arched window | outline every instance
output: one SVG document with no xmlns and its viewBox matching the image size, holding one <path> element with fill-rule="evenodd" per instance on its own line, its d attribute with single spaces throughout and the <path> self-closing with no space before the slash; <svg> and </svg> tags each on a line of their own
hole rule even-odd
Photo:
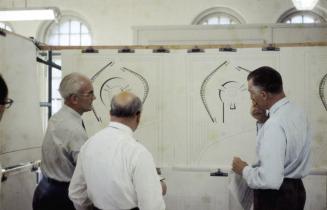
<svg viewBox="0 0 327 210">
<path fill-rule="evenodd" d="M 8 23 L 0 22 L 0 28 L 4 29 L 8 31 L 12 31 L 11 32 L 13 31 L 12 27 L 11 27 L 7 24 Z"/>
<path fill-rule="evenodd" d="M 47 31 L 45 35 L 45 43 L 49 44 L 50 45 L 69 45 L 80 46 L 78 45 L 85 46 L 90 45 L 92 44 L 92 40 L 90 30 L 88 26 L 83 21 L 76 17 L 68 16 L 64 16 L 57 22 L 59 23 L 53 22 L 49 26 Z"/>
<path fill-rule="evenodd" d="M 192 24 L 199 25 L 219 25 L 234 24 L 238 24 L 245 23 L 245 21 L 239 14 L 232 10 L 228 8 L 222 7 L 215 7 L 206 10 L 202 12 L 193 20 Z"/>
<path fill-rule="evenodd" d="M 61 17 L 57 22 L 53 21 L 49 22 L 44 22 L 44 24 L 40 26 L 37 37 L 43 42 L 49 45 L 54 45 L 77 46 L 88 46 L 92 45 L 92 39 L 91 32 L 90 28 L 86 22 L 80 18 L 78 14 L 73 13 L 69 12 L 62 12 Z M 62 99 L 58 90 L 62 77 L 62 72 L 52 67 L 52 84 L 51 88 L 52 96 L 52 114 L 56 112 L 61 108 L 62 104 Z M 54 52 L 53 54 L 52 61 L 60 66 L 61 66 L 61 56 L 60 52 Z M 41 94 L 47 97 L 47 88 L 43 88 L 45 92 L 41 93 Z M 46 74 L 41 78 L 45 78 L 49 75 L 44 71 L 40 74 Z M 46 81 L 44 85 L 49 85 Z M 46 56 L 44 59 L 48 59 Z"/>
<path fill-rule="evenodd" d="M 315 9 L 311 11 L 301 11 L 297 10 L 294 8 L 292 8 L 281 15 L 277 21 L 279 23 L 297 24 L 312 23 L 322 23 L 326 22 L 326 18 L 325 20 L 326 15 L 324 12 L 318 9 Z"/>
</svg>

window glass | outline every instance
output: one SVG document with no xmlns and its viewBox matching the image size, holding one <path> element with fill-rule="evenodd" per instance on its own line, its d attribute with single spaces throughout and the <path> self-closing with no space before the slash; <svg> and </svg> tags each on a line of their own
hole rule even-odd
<svg viewBox="0 0 327 210">
<path fill-rule="evenodd" d="M 234 11 L 228 8 L 220 7 L 213 7 L 215 8 L 210 8 L 204 11 L 197 16 L 194 20 L 192 24 L 201 25 L 217 25 L 222 24 L 220 25 L 233 24 L 238 24 L 245 23 L 245 22 L 241 16 Z"/>
<path fill-rule="evenodd" d="M 277 22 L 280 23 L 299 24 L 321 23 L 322 23 L 326 22 L 324 16 L 325 18 L 325 13 L 319 10 L 313 11 L 299 11 L 294 8 L 287 11 L 279 18 Z"/>
<path fill-rule="evenodd" d="M 54 22 L 49 26 L 47 32 L 46 30 L 45 42 L 50 45 L 65 45 L 65 46 L 69 45 L 74 46 L 85 45 L 89 46 L 92 45 L 92 40 L 90 30 L 85 23 L 77 18 L 73 17 L 68 17 L 63 16 L 58 22 Z M 61 107 L 63 102 L 61 98 L 60 94 L 58 90 L 60 82 L 62 78 L 62 72 L 52 67 L 52 114 L 58 111 Z M 61 61 L 60 57 L 54 56 L 52 61 L 61 66 Z"/>
<path fill-rule="evenodd" d="M 80 22 L 76 21 L 71 21 L 71 33 L 74 34 L 80 34 L 81 33 L 80 24 L 81 26 Z"/>
<path fill-rule="evenodd" d="M 92 41 L 90 31 L 86 25 L 80 20 L 76 18 L 70 17 L 63 17 L 58 23 L 54 22 L 51 24 L 47 31 L 45 41 L 47 44 L 54 45 L 91 45 Z"/>
</svg>

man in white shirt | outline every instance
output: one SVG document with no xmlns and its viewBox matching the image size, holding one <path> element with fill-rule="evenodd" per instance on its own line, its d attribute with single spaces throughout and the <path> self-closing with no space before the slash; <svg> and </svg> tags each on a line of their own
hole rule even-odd
<svg viewBox="0 0 327 210">
<path fill-rule="evenodd" d="M 64 100 L 64 105 L 59 111 L 52 116 L 48 123 L 48 125 L 42 145 L 42 156 L 41 169 L 43 176 L 34 193 L 33 202 L 33 210 L 75 210 L 73 205 L 68 196 L 68 191 L 69 183 L 74 171 L 77 160 L 77 157 L 81 147 L 84 144 L 88 137 L 85 130 L 81 115 L 85 112 L 92 110 L 92 103 L 95 98 L 93 91 L 93 87 L 90 79 L 78 73 L 71 73 L 63 78 L 60 84 L 59 91 Z"/>
<path fill-rule="evenodd" d="M 162 195 L 161 187 L 152 155 L 146 148 L 135 140 L 133 133 L 139 125 L 141 115 L 142 103 L 140 99 L 132 93 L 126 92 L 122 92 L 112 98 L 110 114 L 111 121 L 108 126 L 93 136 L 82 146 L 75 171 L 69 187 L 69 197 L 73 202 L 77 210 L 81 210 L 92 209 L 94 204 L 94 209 L 111 210 L 126 210 L 130 209 L 151 210 L 164 210 L 165 206 Z"/>
<path fill-rule="evenodd" d="M 287 99 L 284 93 L 281 75 L 275 70 L 270 67 L 264 66 L 255 70 L 248 75 L 248 88 L 253 105 L 255 107 L 262 110 L 267 110 L 269 117 L 264 123 L 258 123 L 257 144 L 256 150 L 257 160 L 256 164 L 250 166 L 238 157 L 235 157 L 232 165 L 233 171 L 243 176 L 249 187 L 254 189 L 254 210 L 299 210 L 304 208 L 306 196 L 305 190 L 302 182 L 302 178 L 308 175 L 310 167 L 309 161 L 310 157 L 311 133 L 310 126 L 307 118 L 303 111 L 296 106 Z M 252 113 L 255 118 L 257 117 Z"/>
</svg>

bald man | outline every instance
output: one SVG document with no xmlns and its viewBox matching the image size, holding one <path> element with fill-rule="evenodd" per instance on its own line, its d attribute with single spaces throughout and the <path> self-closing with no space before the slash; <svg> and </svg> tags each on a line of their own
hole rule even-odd
<svg viewBox="0 0 327 210">
<path fill-rule="evenodd" d="M 110 114 L 111 121 L 108 127 L 102 130 L 90 138 L 82 147 L 79 156 L 76 168 L 69 187 L 69 195 L 77 210 L 97 209 L 108 210 L 106 209 L 125 210 L 131 209 L 150 210 L 164 210 L 165 206 L 162 195 L 162 191 L 152 155 L 144 146 L 137 142 L 133 136 L 133 132 L 137 129 L 140 121 L 142 106 L 141 100 L 133 94 L 129 92 L 122 92 L 112 98 Z"/>
</svg>

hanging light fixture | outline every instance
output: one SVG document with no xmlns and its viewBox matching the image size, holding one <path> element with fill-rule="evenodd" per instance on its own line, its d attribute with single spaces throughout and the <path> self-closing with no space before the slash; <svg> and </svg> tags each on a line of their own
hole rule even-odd
<svg viewBox="0 0 327 210">
<path fill-rule="evenodd" d="M 25 0 L 25 7 L 23 8 L 16 8 L 1 10 L 0 8 L 0 21 L 23 21 L 44 20 L 55 20 L 60 17 L 60 12 L 58 8 L 54 7 L 40 8 L 29 8 L 27 5 L 27 0 Z M 12 5 L 14 5 L 14 0 L 13 0 Z"/>
<path fill-rule="evenodd" d="M 23 21 L 42 20 L 53 20 L 58 18 L 60 14 L 59 9 L 54 7 L 50 8 L 28 8 L 16 9 L 0 10 L 0 21 Z"/>
<path fill-rule="evenodd" d="M 319 0 L 292 0 L 294 5 L 295 6 L 297 10 L 312 10 L 315 6 Z"/>
</svg>

